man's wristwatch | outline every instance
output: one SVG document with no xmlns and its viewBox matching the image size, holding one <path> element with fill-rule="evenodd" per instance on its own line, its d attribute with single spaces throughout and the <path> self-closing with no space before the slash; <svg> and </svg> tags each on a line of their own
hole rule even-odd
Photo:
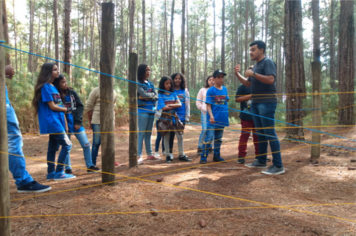
<svg viewBox="0 0 356 236">
<path fill-rule="evenodd" d="M 256 73 L 254 71 L 253 76 L 254 78 Z"/>
</svg>

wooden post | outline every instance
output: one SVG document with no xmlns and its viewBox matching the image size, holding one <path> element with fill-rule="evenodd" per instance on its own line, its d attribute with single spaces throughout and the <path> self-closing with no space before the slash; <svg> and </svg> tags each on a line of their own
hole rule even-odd
<svg viewBox="0 0 356 236">
<path fill-rule="evenodd" d="M 102 171 L 113 174 L 102 174 L 102 183 L 106 183 L 111 182 L 110 185 L 115 185 L 115 183 L 111 183 L 115 180 L 115 159 L 114 126 L 114 106 L 113 77 L 100 74 L 100 122 L 102 157 Z M 100 71 L 107 74 L 113 75 L 115 70 L 115 17 L 114 19 L 115 11 L 115 4 L 110 2 L 104 2 L 102 5 L 102 44 L 100 60 Z"/>
<path fill-rule="evenodd" d="M 321 61 L 311 62 L 312 67 L 313 87 L 313 93 L 315 93 L 313 96 L 313 117 L 312 121 L 313 129 L 318 130 L 320 130 L 321 122 L 321 114 L 320 116 L 322 106 L 321 95 L 320 96 L 321 90 Z M 311 149 L 311 160 L 316 160 L 321 157 L 320 156 L 321 149 L 320 145 L 314 145 Z M 320 144 L 321 142 L 321 137 L 320 133 L 314 132 L 312 132 L 312 142 Z"/>
<path fill-rule="evenodd" d="M 130 129 L 129 138 L 129 168 L 137 166 L 138 142 L 138 122 L 137 99 L 137 73 L 138 61 L 138 57 L 136 53 L 130 53 L 129 58 L 129 80 L 132 81 L 129 85 L 129 94 L 128 92 L 129 98 L 129 131 Z"/>
<path fill-rule="evenodd" d="M 7 114 L 6 110 L 5 89 L 5 58 L 4 54 L 5 52 L 4 47 L 0 47 L 0 138 L 0 187 L 0 217 L 5 217 L 10 216 L 10 205 L 9 182 L 8 178 L 9 172 L 8 153 L 7 128 Z M 0 218 L 0 235 L 5 236 L 11 236 L 11 231 L 10 218 Z M 3 40 L 3 25 L 1 21 L 0 26 L 0 40 Z M 3 10 L 0 6 L 0 16 Z"/>
</svg>

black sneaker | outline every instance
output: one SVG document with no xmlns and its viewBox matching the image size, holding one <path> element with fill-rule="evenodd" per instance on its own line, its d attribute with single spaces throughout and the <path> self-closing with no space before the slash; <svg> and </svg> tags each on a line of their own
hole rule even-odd
<svg viewBox="0 0 356 236">
<path fill-rule="evenodd" d="M 72 169 L 66 169 L 65 172 L 67 174 L 73 174 L 72 171 Z"/>
<path fill-rule="evenodd" d="M 256 159 L 253 163 L 245 164 L 246 167 L 253 168 L 266 168 L 267 166 L 267 164 L 265 163 L 261 163 L 257 160 Z"/>
<path fill-rule="evenodd" d="M 37 193 L 46 192 L 50 190 L 51 190 L 51 188 L 50 186 L 42 185 L 35 181 L 33 181 L 23 186 L 18 188 L 17 191 L 19 193 Z"/>
<path fill-rule="evenodd" d="M 245 162 L 245 157 L 238 157 L 238 163 L 240 164 L 244 164 Z"/>
<path fill-rule="evenodd" d="M 270 158 L 266 158 L 267 163 L 268 162 L 271 162 L 271 159 Z M 255 160 L 258 160 L 258 157 L 256 155 Z"/>
<path fill-rule="evenodd" d="M 205 157 L 201 157 L 200 164 L 207 164 L 207 159 Z"/>
<path fill-rule="evenodd" d="M 285 173 L 285 170 L 283 166 L 279 168 L 273 165 L 271 166 L 266 170 L 261 172 L 261 173 L 269 175 L 279 175 Z"/>
<path fill-rule="evenodd" d="M 184 155 L 180 156 L 179 157 L 179 161 L 191 162 L 192 160 L 193 159 L 189 159 L 188 156 Z"/>
<path fill-rule="evenodd" d="M 225 160 L 223 158 L 219 157 L 213 157 L 213 161 L 216 162 L 221 162 L 225 163 Z"/>
<path fill-rule="evenodd" d="M 169 155 L 167 156 L 166 157 L 166 163 L 171 163 L 173 161 L 173 157 Z"/>
<path fill-rule="evenodd" d="M 88 170 L 87 168 L 87 173 L 97 173 L 101 171 L 101 169 L 99 167 L 95 166 L 91 166 Z"/>
</svg>

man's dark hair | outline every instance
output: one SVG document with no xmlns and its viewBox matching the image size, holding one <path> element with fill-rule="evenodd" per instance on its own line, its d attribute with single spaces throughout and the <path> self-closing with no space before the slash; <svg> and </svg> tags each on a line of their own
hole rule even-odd
<svg viewBox="0 0 356 236">
<path fill-rule="evenodd" d="M 253 41 L 249 46 L 251 47 L 255 45 L 257 45 L 258 49 L 263 49 L 263 53 L 265 54 L 266 50 L 266 45 L 264 41 L 258 40 L 257 41 Z"/>
</svg>

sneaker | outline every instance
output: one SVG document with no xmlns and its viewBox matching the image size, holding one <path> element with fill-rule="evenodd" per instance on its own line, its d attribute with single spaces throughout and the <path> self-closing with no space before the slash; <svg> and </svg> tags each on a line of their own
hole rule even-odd
<svg viewBox="0 0 356 236">
<path fill-rule="evenodd" d="M 240 164 L 244 164 L 245 162 L 245 157 L 238 157 L 238 163 Z"/>
<path fill-rule="evenodd" d="M 148 159 L 145 160 L 152 161 L 158 161 L 162 160 L 160 157 L 158 158 L 153 155 L 150 156 L 146 158 Z"/>
<path fill-rule="evenodd" d="M 216 162 L 224 162 L 225 164 L 225 160 L 223 158 L 219 157 L 213 157 L 213 161 Z"/>
<path fill-rule="evenodd" d="M 279 168 L 273 165 L 272 165 L 266 170 L 261 172 L 261 173 L 269 175 L 279 175 L 285 173 L 285 170 L 283 166 Z"/>
<path fill-rule="evenodd" d="M 45 179 L 49 180 L 53 180 L 56 172 L 54 171 L 52 172 L 48 174 L 47 173 L 47 178 Z"/>
<path fill-rule="evenodd" d="M 166 163 L 171 163 L 173 161 L 173 157 L 171 155 L 167 155 L 169 156 L 166 156 Z"/>
<path fill-rule="evenodd" d="M 143 158 L 144 157 L 140 156 L 137 161 L 138 161 L 138 165 L 142 165 L 144 163 Z"/>
<path fill-rule="evenodd" d="M 91 166 L 91 167 L 87 169 L 87 173 L 98 173 L 102 170 L 98 167 L 96 166 Z"/>
<path fill-rule="evenodd" d="M 205 157 L 201 157 L 200 164 L 207 164 L 207 159 Z"/>
<path fill-rule="evenodd" d="M 271 162 L 271 159 L 270 158 L 266 158 L 267 163 L 268 162 Z M 255 160 L 258 160 L 258 158 L 259 157 L 255 156 Z"/>
<path fill-rule="evenodd" d="M 155 152 L 154 157 L 159 158 L 160 158 L 160 156 L 159 152 Z"/>
<path fill-rule="evenodd" d="M 67 174 L 73 174 L 72 171 L 72 169 L 66 169 L 65 172 Z"/>
<path fill-rule="evenodd" d="M 62 172 L 57 172 L 59 173 L 56 173 L 54 177 L 54 181 L 60 181 L 72 179 L 77 177 L 75 176 L 70 174 L 66 174 Z"/>
<path fill-rule="evenodd" d="M 19 193 L 37 193 L 46 192 L 52 189 L 50 188 L 52 187 L 44 185 L 37 183 L 39 182 L 33 181 L 23 186 L 18 188 L 17 191 Z"/>
<path fill-rule="evenodd" d="M 246 167 L 253 168 L 266 168 L 267 166 L 267 164 L 265 163 L 261 163 L 257 160 L 256 159 L 253 163 L 245 164 Z"/>
<path fill-rule="evenodd" d="M 187 155 L 186 157 L 185 153 L 184 155 L 179 156 L 179 161 L 191 162 L 192 160 L 193 159 L 189 159 Z"/>
</svg>

